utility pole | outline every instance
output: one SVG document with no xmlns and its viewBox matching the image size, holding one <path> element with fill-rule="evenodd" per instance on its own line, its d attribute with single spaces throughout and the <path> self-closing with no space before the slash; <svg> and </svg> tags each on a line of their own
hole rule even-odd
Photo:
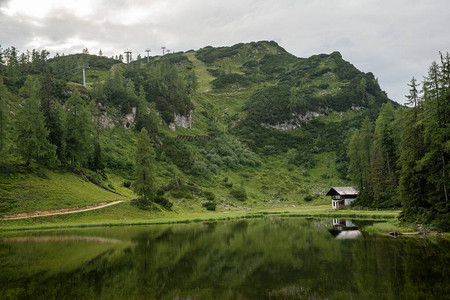
<svg viewBox="0 0 450 300">
<path fill-rule="evenodd" d="M 147 54 L 147 63 L 149 60 L 149 54 L 151 51 L 150 47 L 149 49 L 148 47 L 145 51 Z"/>
<path fill-rule="evenodd" d="M 163 51 L 163 55 L 164 57 L 166 47 L 164 46 L 161 47 L 161 48 Z"/>
<path fill-rule="evenodd" d="M 126 56 L 126 61 L 128 65 L 131 62 L 132 58 L 132 51 L 129 49 L 125 50 L 124 52 Z"/>
<path fill-rule="evenodd" d="M 83 86 L 86 87 L 85 73 L 85 69 L 89 69 L 90 68 L 89 66 L 85 64 L 85 65 L 80 66 L 77 68 L 82 68 L 83 74 Z"/>
</svg>

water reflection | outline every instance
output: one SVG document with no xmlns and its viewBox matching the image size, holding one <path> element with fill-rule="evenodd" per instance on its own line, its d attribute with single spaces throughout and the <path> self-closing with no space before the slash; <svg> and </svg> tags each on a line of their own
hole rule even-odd
<svg viewBox="0 0 450 300">
<path fill-rule="evenodd" d="M 357 239 L 340 241 L 336 240 L 331 230 L 339 231 L 336 236 L 345 232 L 354 231 L 355 223 L 327 220 L 311 220 L 296 218 L 267 217 L 267 218 L 221 222 L 152 226 L 121 227 L 70 230 L 57 232 L 29 233 L 29 242 L 22 238 L 15 242 L 9 237 L 0 241 L 0 299 L 20 298 L 41 299 L 270 299 L 443 299 L 449 294 L 448 278 L 450 261 L 449 242 L 445 240 L 406 239 L 396 240 L 380 236 L 362 235 Z M 99 238 L 122 241 L 118 243 L 101 242 Z"/>
<path fill-rule="evenodd" d="M 333 227 L 334 228 L 329 230 L 329 232 L 337 239 L 355 239 L 361 237 L 362 235 L 361 231 L 358 228 L 353 222 L 353 221 L 345 219 L 333 219 L 332 221 Z"/>
</svg>

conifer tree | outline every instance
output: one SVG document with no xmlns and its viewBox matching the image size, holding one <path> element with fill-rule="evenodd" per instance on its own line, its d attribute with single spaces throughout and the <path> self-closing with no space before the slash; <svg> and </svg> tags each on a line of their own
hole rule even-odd
<svg viewBox="0 0 450 300">
<path fill-rule="evenodd" d="M 6 91 L 6 87 L 4 86 L 2 78 L 0 76 L 0 154 L 1 158 L 4 158 L 7 151 L 8 145 L 7 147 L 8 135 L 9 112 L 9 110 L 6 101 L 6 96 L 5 98 Z"/>
<path fill-rule="evenodd" d="M 139 134 L 138 139 L 136 151 L 136 168 L 135 175 L 136 179 L 133 183 L 133 189 L 135 193 L 141 196 L 143 200 L 150 201 L 154 199 L 155 191 L 155 174 L 154 170 L 155 156 L 156 156 L 149 136 L 147 131 L 144 127 Z"/>
<path fill-rule="evenodd" d="M 15 126 L 16 132 L 15 132 L 17 151 L 23 158 L 28 166 L 33 158 L 40 164 L 49 164 L 54 163 L 56 146 L 52 145 L 48 140 L 49 132 L 45 125 L 45 119 L 39 106 L 39 98 L 40 86 L 38 81 L 29 75 L 24 86 L 20 91 L 20 95 L 25 98 L 22 109 L 17 114 Z"/>
<path fill-rule="evenodd" d="M 350 139 L 348 151 L 349 162 L 350 160 L 348 171 L 349 176 L 353 183 L 355 183 L 361 191 L 364 187 L 364 182 L 363 177 L 364 169 L 363 171 L 364 166 L 362 161 L 361 150 L 361 143 L 360 134 L 357 129 L 353 134 Z"/>
<path fill-rule="evenodd" d="M 76 89 L 66 103 L 66 118 L 65 122 L 66 140 L 66 157 L 72 165 L 81 166 L 86 166 L 92 150 L 92 121 L 91 116 L 84 103 L 78 91 Z"/>
<path fill-rule="evenodd" d="M 409 94 L 405 97 L 409 100 L 407 100 L 406 104 L 414 108 L 418 107 L 420 103 L 420 97 L 418 87 L 419 89 L 419 85 L 414 77 L 412 77 L 411 82 L 407 85 L 410 87 Z"/>
<path fill-rule="evenodd" d="M 104 175 L 104 170 L 105 166 L 103 162 L 102 148 L 98 140 L 95 140 L 94 145 L 94 149 L 92 158 L 90 162 L 90 169 L 94 171 L 96 171 L 103 175 Z"/>
<path fill-rule="evenodd" d="M 56 153 L 59 160 L 62 161 L 64 158 L 64 141 L 63 118 L 63 113 L 61 107 L 57 101 L 55 96 L 56 84 L 48 71 L 41 79 L 41 109 L 44 115 L 45 119 L 46 126 L 49 131 L 49 140 L 52 144 L 56 146 Z"/>
</svg>

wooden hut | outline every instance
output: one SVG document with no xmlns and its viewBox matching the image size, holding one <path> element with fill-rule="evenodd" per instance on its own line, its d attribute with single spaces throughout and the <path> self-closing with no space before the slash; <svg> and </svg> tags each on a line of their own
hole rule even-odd
<svg viewBox="0 0 450 300">
<path fill-rule="evenodd" d="M 326 195 L 332 197 L 332 208 L 334 209 L 341 208 L 339 207 L 350 205 L 356 198 L 358 194 L 358 191 L 353 187 L 332 187 L 328 192 Z"/>
</svg>

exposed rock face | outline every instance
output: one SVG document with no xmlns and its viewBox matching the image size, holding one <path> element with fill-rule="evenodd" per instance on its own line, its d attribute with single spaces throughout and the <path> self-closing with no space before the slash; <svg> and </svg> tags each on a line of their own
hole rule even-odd
<svg viewBox="0 0 450 300">
<path fill-rule="evenodd" d="M 101 127 L 107 129 L 111 129 L 115 127 L 113 120 L 105 112 L 100 116 L 99 121 L 99 123 Z"/>
<path fill-rule="evenodd" d="M 323 116 L 325 114 L 318 112 L 310 111 L 303 114 L 297 113 L 296 112 L 292 113 L 292 118 L 282 123 L 279 123 L 274 125 L 263 123 L 260 125 L 266 128 L 271 128 L 284 131 L 289 130 L 293 130 L 301 127 L 303 123 L 306 123 L 310 121 L 319 116 Z"/>
<path fill-rule="evenodd" d="M 194 121 L 193 114 L 193 110 L 191 110 L 188 115 L 183 116 L 177 113 L 174 113 L 174 122 L 169 124 L 169 128 L 173 131 L 176 131 L 176 126 L 184 128 L 191 128 Z"/>
<path fill-rule="evenodd" d="M 132 107 L 132 112 L 128 114 L 125 115 L 123 119 L 123 124 L 125 128 L 129 128 L 134 126 L 135 124 L 136 111 L 136 107 Z"/>
<path fill-rule="evenodd" d="M 354 110 L 357 111 L 365 109 L 364 107 L 352 105 L 350 109 L 350 110 Z"/>
</svg>

